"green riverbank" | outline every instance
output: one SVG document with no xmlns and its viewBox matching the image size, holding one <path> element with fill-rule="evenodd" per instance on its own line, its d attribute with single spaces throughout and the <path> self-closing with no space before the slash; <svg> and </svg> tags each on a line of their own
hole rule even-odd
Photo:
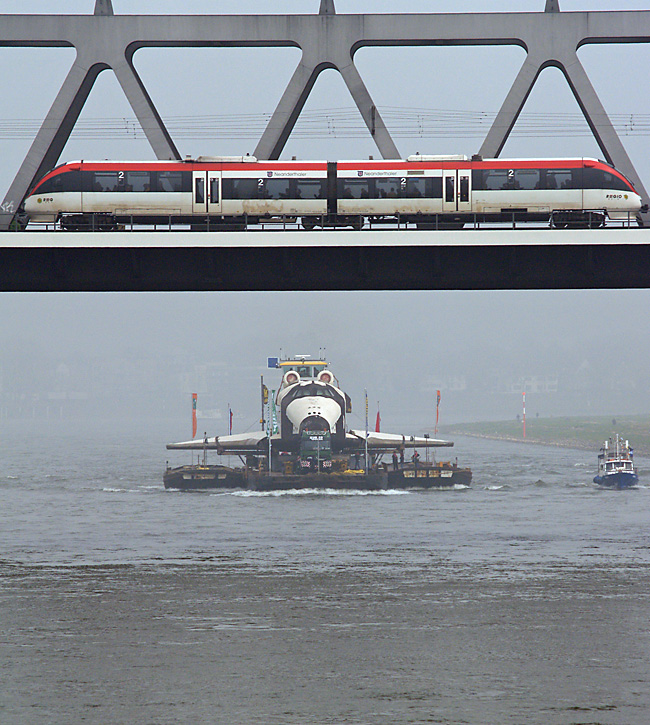
<svg viewBox="0 0 650 725">
<path fill-rule="evenodd" d="M 526 443 L 590 450 L 597 453 L 605 440 L 618 432 L 623 438 L 628 440 L 638 456 L 650 456 L 650 415 L 643 416 L 583 417 L 549 418 L 526 418 Z M 439 428 L 441 434 L 448 435 L 465 435 L 490 439 L 523 442 L 523 427 L 520 420 L 458 424 Z"/>
</svg>

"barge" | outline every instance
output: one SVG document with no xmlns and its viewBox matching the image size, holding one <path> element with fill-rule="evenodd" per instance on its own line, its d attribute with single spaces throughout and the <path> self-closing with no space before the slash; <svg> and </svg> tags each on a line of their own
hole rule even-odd
<svg viewBox="0 0 650 725">
<path fill-rule="evenodd" d="M 166 445 L 169 450 L 203 451 L 203 463 L 174 467 L 168 465 L 163 477 L 165 487 L 181 490 L 222 489 L 243 489 L 259 491 L 309 489 L 376 490 L 470 486 L 471 469 L 458 467 L 458 463 L 429 461 L 431 449 L 454 446 L 452 442 L 429 437 L 389 433 L 368 430 L 368 407 L 366 395 L 366 430 L 349 430 L 346 425 L 346 415 L 352 411 L 351 399 L 341 388 L 326 360 L 305 355 L 297 355 L 289 359 L 269 358 L 269 367 L 282 370 L 282 379 L 277 391 L 270 391 L 261 381 L 262 431 L 211 437 Z M 207 465 L 208 451 L 216 451 L 217 455 L 239 457 L 242 466 Z M 403 462 L 406 448 L 415 451 L 410 462 Z M 382 461 L 385 454 L 392 454 L 392 467 Z M 427 461 L 421 462 L 417 449 L 425 450 Z"/>
</svg>

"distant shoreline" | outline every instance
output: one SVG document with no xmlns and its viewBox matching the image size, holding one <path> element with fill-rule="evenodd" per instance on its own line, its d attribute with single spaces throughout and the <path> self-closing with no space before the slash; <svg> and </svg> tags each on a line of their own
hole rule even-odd
<svg viewBox="0 0 650 725">
<path fill-rule="evenodd" d="M 490 440 L 573 449 L 598 453 L 604 442 L 617 433 L 627 440 L 638 455 L 650 458 L 650 415 L 638 415 L 636 416 L 616 416 L 553 418 L 534 418 L 527 422 L 527 437 L 523 439 L 522 420 L 515 420 L 460 424 L 445 426 L 440 429 L 444 435 L 460 435 Z"/>
<path fill-rule="evenodd" d="M 459 435 L 476 438 L 506 442 L 525 444 L 530 444 L 570 449 L 585 450 L 593 450 L 593 446 L 584 441 L 572 440 L 559 441 L 535 439 L 528 437 L 525 439 L 518 437 L 479 433 L 456 429 L 447 429 L 444 434 L 455 435 Z"/>
</svg>

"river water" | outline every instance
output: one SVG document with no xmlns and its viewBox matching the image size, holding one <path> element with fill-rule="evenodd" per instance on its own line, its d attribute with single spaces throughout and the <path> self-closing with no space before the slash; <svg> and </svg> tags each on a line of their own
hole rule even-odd
<svg viewBox="0 0 650 725">
<path fill-rule="evenodd" d="M 475 472 L 471 488 L 421 492 L 182 493 L 163 490 L 164 444 L 178 436 L 159 426 L 130 431 L 66 424 L 34 426 L 21 423 L 3 426 L 0 482 L 0 722 L 4 725 L 94 723 L 281 725 L 441 723 L 479 725 L 564 724 L 646 725 L 650 720 L 650 460 L 639 460 L 643 485 L 633 491 L 601 491 L 591 485 L 597 453 L 457 438 L 454 454 Z"/>
</svg>

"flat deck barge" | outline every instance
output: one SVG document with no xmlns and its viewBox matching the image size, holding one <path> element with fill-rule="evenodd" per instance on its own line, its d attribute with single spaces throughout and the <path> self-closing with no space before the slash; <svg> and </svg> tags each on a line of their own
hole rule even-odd
<svg viewBox="0 0 650 725">
<path fill-rule="evenodd" d="M 272 491 L 314 489 L 361 490 L 366 491 L 396 489 L 452 488 L 456 486 L 470 486 L 472 475 L 470 468 L 460 468 L 455 464 L 445 462 L 415 466 L 408 464 L 396 470 L 389 470 L 383 466 L 376 470 L 323 473 L 272 473 L 215 465 L 189 465 L 166 469 L 163 477 L 165 488 L 190 491 L 212 489 L 241 489 L 255 491 Z"/>
</svg>

